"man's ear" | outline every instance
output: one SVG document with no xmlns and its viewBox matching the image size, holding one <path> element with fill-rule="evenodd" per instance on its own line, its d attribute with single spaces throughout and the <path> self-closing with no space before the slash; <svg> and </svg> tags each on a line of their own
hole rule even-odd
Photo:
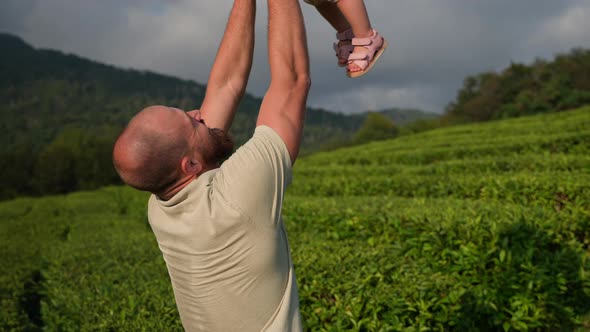
<svg viewBox="0 0 590 332">
<path fill-rule="evenodd" d="M 182 158 L 181 163 L 181 168 L 183 173 L 187 175 L 199 175 L 203 167 L 201 163 L 196 160 L 191 158 L 187 156 L 186 156 Z"/>
</svg>

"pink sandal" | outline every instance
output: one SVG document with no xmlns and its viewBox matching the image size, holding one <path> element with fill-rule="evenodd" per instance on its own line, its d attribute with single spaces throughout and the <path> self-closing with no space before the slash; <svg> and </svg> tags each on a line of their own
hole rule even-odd
<svg viewBox="0 0 590 332">
<path fill-rule="evenodd" d="M 353 64 L 357 65 L 362 70 L 353 72 L 347 69 L 347 76 L 354 78 L 359 77 L 367 73 L 371 69 L 387 47 L 387 41 L 374 29 L 372 36 L 365 38 L 352 38 L 352 47 L 357 46 L 362 46 L 367 49 L 367 53 L 352 53 L 348 58 L 348 65 Z"/>
<path fill-rule="evenodd" d="M 352 40 L 354 36 L 352 30 L 348 28 L 348 30 L 336 34 L 337 42 L 333 44 L 334 49 L 336 53 L 338 60 L 338 66 L 343 67 L 347 66 L 348 60 L 353 51 L 354 47 L 352 44 Z"/>
</svg>

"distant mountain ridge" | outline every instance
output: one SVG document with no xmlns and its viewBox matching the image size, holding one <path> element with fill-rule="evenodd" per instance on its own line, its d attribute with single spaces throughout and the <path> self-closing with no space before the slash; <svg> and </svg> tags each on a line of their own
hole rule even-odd
<svg viewBox="0 0 590 332">
<path fill-rule="evenodd" d="M 114 171 L 111 154 L 114 140 L 133 115 L 146 106 L 157 104 L 174 106 L 186 110 L 200 107 L 207 87 L 199 83 L 153 72 L 119 68 L 58 51 L 34 48 L 16 36 L 0 33 L 0 134 L 0 170 L 3 185 L 0 189 L 0 200 L 23 195 L 45 195 L 92 189 L 109 184 L 119 184 L 120 180 Z M 319 109 L 308 109 L 302 145 L 301 154 L 308 154 L 349 141 L 363 124 L 367 114 L 346 115 Z M 231 132 L 238 146 L 250 138 L 254 130 L 261 99 L 246 93 L 236 113 Z"/>
<path fill-rule="evenodd" d="M 5 146 L 16 144 L 31 131 L 35 131 L 43 143 L 54 138 L 64 126 L 79 126 L 83 128 L 104 125 L 122 127 L 140 109 L 151 104 L 166 104 L 185 109 L 197 108 L 203 100 L 206 86 L 194 81 L 181 79 L 148 71 L 122 69 L 58 51 L 34 48 L 18 37 L 0 32 L 0 46 L 3 52 L 0 62 L 0 114 L 2 121 L 0 128 L 6 135 L 1 141 Z M 318 150 L 323 141 L 350 137 L 361 125 L 367 113 L 348 115 L 310 107 L 307 113 L 303 148 L 309 151 Z M 252 133 L 261 99 L 246 93 L 237 113 L 232 132 L 238 142 L 244 142 Z M 392 109 L 385 112 L 395 123 L 404 124 L 411 120 L 436 116 L 417 111 Z"/>
</svg>

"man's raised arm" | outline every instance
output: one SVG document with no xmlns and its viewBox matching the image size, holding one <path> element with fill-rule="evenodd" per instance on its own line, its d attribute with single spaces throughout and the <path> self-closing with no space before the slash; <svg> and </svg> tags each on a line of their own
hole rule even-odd
<svg viewBox="0 0 590 332">
<path fill-rule="evenodd" d="M 256 0 L 235 0 L 228 21 L 224 35 L 219 47 L 208 81 L 206 93 L 201 109 L 201 116 L 207 126 L 211 128 L 218 128 L 228 131 L 231 126 L 236 109 L 245 91 L 252 64 L 254 41 L 254 27 L 256 7 Z"/>
<path fill-rule="evenodd" d="M 266 125 L 275 130 L 285 143 L 293 164 L 298 154 L 304 121 L 306 102 L 310 85 L 309 66 L 309 61 L 305 30 L 301 9 L 298 0 L 268 0 L 269 29 L 268 36 L 268 49 L 271 79 L 271 83 L 262 103 L 258 118 L 257 125 Z"/>
</svg>

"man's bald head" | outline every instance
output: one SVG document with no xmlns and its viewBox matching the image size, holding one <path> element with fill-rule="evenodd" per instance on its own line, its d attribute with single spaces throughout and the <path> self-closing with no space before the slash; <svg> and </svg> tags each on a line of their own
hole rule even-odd
<svg viewBox="0 0 590 332">
<path fill-rule="evenodd" d="M 116 141 L 113 152 L 113 159 L 115 168 L 124 182 L 137 189 L 156 193 L 160 193 L 177 180 L 181 171 L 181 161 L 189 149 L 189 140 L 191 128 L 183 112 L 163 106 L 151 106 L 143 110 L 134 117 Z"/>
</svg>

